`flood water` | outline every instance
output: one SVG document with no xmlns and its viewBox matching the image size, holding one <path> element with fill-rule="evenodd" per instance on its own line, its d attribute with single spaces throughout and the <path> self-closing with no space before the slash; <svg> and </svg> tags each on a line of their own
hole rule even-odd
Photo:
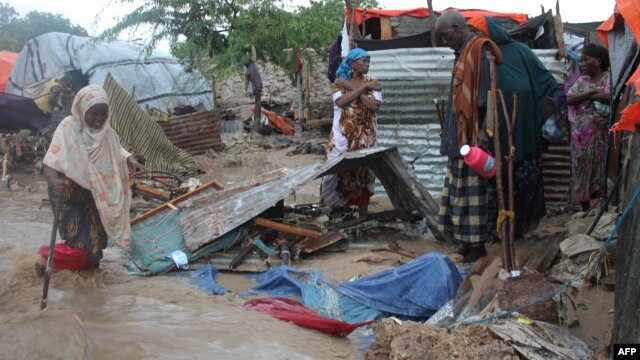
<svg viewBox="0 0 640 360">
<path fill-rule="evenodd" d="M 46 183 L 43 177 L 36 175 L 23 175 L 19 180 L 29 184 L 35 191 L 0 191 L 0 344 L 2 358 L 11 359 L 160 359 L 359 359 L 364 356 L 358 350 L 361 341 L 353 334 L 345 340 L 302 328 L 241 307 L 244 300 L 237 295 L 209 296 L 183 279 L 169 276 L 142 278 L 128 275 L 123 266 L 125 260 L 117 249 L 107 249 L 99 270 L 74 273 L 63 271 L 54 273 L 51 279 L 47 309 L 41 312 L 39 306 L 44 280 L 35 274 L 34 265 L 38 257 L 37 248 L 50 242 L 52 223 L 51 208 L 41 205 L 46 195 Z M 251 283 L 241 275 L 225 276 L 222 286 L 247 286 Z"/>
</svg>

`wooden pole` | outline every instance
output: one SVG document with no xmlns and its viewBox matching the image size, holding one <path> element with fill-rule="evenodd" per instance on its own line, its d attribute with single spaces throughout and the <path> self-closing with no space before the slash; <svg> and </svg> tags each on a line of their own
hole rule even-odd
<svg viewBox="0 0 640 360">
<path fill-rule="evenodd" d="M 506 109 L 506 102 L 502 93 L 500 90 L 498 90 L 504 115 L 508 133 L 508 142 L 509 154 L 507 154 L 508 166 L 508 208 L 509 212 L 514 213 L 515 204 L 514 183 L 513 175 L 514 171 L 514 163 L 515 149 L 513 145 L 513 130 L 515 125 L 517 110 L 517 93 L 514 91 L 512 95 L 513 101 L 511 120 L 510 120 Z M 507 218 L 509 229 L 507 243 L 511 261 L 510 268 L 512 270 L 516 269 L 515 258 L 516 260 L 515 249 L 515 218 Z"/>
<path fill-rule="evenodd" d="M 298 102 L 298 121 L 301 126 L 304 124 L 304 105 L 303 103 L 304 101 L 302 93 L 302 74 L 303 72 L 301 68 L 297 73 L 296 76 L 297 77 L 296 86 Z"/>
<path fill-rule="evenodd" d="M 9 155 L 8 152 L 4 154 L 4 155 L 2 163 L 2 178 L 3 178 L 7 175 L 8 167 L 9 160 L 8 159 Z"/>
<path fill-rule="evenodd" d="M 317 231 L 309 229 L 291 226 L 286 224 L 284 224 L 267 219 L 259 217 L 255 218 L 255 224 L 261 226 L 282 232 L 311 238 L 319 238 L 321 235 L 321 233 Z"/>
<path fill-rule="evenodd" d="M 487 50 L 487 56 L 490 66 L 490 75 L 491 81 L 490 96 L 493 104 L 491 116 L 494 118 L 494 144 L 496 175 L 496 193 L 498 201 L 498 207 L 500 211 L 505 209 L 504 188 L 502 176 L 502 159 L 500 139 L 500 122 L 498 114 L 498 105 L 497 88 L 496 71 L 495 58 L 491 52 Z M 506 270 L 510 272 L 514 268 L 511 268 L 512 259 L 511 258 L 511 252 L 509 248 L 506 224 L 502 223 L 498 231 L 502 240 L 503 250 L 503 265 Z"/>
<path fill-rule="evenodd" d="M 362 19 L 362 36 L 363 38 L 366 37 L 366 10 L 367 12 L 366 6 L 363 10 Z"/>
<path fill-rule="evenodd" d="M 433 0 L 428 0 L 429 20 L 430 18 L 431 28 L 431 47 L 437 47 L 437 42 L 436 23 L 435 14 L 433 10 L 432 1 Z"/>
<path fill-rule="evenodd" d="M 562 17 L 561 19 L 559 0 L 556 3 L 556 14 L 554 17 L 554 25 L 555 37 L 558 47 L 558 51 L 561 59 L 565 59 L 567 55 L 566 46 L 565 48 L 563 32 L 564 34 L 563 26 Z"/>
</svg>

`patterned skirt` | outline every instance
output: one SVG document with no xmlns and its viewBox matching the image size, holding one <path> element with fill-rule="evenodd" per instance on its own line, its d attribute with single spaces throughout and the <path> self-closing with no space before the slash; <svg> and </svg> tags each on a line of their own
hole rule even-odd
<svg viewBox="0 0 640 360">
<path fill-rule="evenodd" d="M 103 226 L 91 191 L 83 188 L 69 179 L 70 183 L 66 188 L 61 200 L 60 216 L 58 220 L 58 230 L 60 236 L 68 246 L 79 249 L 84 250 L 92 263 L 98 264 L 103 255 L 102 250 L 107 246 L 108 238 L 107 234 Z M 54 199 L 51 186 L 49 188 L 49 197 L 53 205 Z"/>
<path fill-rule="evenodd" d="M 449 159 L 443 188 L 439 213 L 439 230 L 448 238 L 464 242 L 477 244 L 484 243 L 487 239 L 487 183 L 485 179 L 476 174 L 474 170 L 466 166 L 463 159 Z"/>
</svg>

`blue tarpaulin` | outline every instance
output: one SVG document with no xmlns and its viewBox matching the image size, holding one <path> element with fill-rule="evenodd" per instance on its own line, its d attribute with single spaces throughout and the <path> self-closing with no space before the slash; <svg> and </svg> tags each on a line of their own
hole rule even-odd
<svg viewBox="0 0 640 360">
<path fill-rule="evenodd" d="M 434 252 L 419 257 L 408 263 L 393 269 L 389 269 L 364 278 L 340 285 L 336 290 L 358 302 L 378 310 L 397 315 L 428 318 L 455 296 L 462 279 L 454 263 L 444 254 Z"/>
<path fill-rule="evenodd" d="M 429 253 L 397 268 L 391 269 L 357 280 L 334 286 L 317 274 L 283 266 L 275 268 L 267 272 L 250 277 L 259 284 L 243 296 L 254 296 L 262 294 L 279 297 L 293 297 L 301 300 L 308 307 L 328 317 L 350 322 L 369 320 L 387 314 L 416 318 L 428 318 L 455 296 L 462 279 L 455 265 L 442 253 Z"/>
<path fill-rule="evenodd" d="M 273 297 L 288 297 L 299 301 L 309 308 L 326 317 L 352 323 L 378 319 L 384 316 L 382 312 L 357 302 L 348 297 L 341 294 L 337 291 L 335 286 L 315 272 L 309 272 L 285 266 L 280 266 L 260 274 L 249 277 L 259 284 L 248 292 L 240 295 L 246 297 L 257 296 L 267 294 Z"/>
<path fill-rule="evenodd" d="M 215 281 L 219 273 L 218 270 L 209 264 L 207 264 L 193 271 L 183 271 L 171 273 L 172 276 L 185 277 L 189 279 L 191 283 L 197 286 L 210 295 L 224 295 L 227 291 Z"/>
</svg>

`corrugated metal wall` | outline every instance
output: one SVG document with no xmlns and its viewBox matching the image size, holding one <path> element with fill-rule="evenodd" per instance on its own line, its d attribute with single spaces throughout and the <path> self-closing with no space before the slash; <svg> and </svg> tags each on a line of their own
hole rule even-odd
<svg viewBox="0 0 640 360">
<path fill-rule="evenodd" d="M 175 145 L 193 155 L 201 155 L 212 149 L 219 151 L 225 150 L 220 133 L 220 118 L 214 112 L 208 111 L 201 111 L 185 115 L 171 117 L 169 121 L 165 122 L 158 122 L 165 134 L 171 141 Z"/>
<path fill-rule="evenodd" d="M 439 154 L 439 122 L 434 103 L 434 99 L 447 100 L 454 57 L 453 51 L 447 48 L 413 48 L 376 51 L 370 51 L 371 59 L 369 74 L 379 80 L 383 89 L 383 104 L 378 115 L 379 130 L 378 141 L 380 146 L 397 146 L 404 161 L 423 186 L 435 197 L 440 197 L 446 163 L 446 158 Z M 536 54 L 559 82 L 564 82 L 564 61 L 556 60 L 556 50 L 533 50 Z M 384 194 L 384 190 L 381 186 L 377 186 L 376 193 Z M 554 166 L 562 166 L 554 161 Z"/>
</svg>

